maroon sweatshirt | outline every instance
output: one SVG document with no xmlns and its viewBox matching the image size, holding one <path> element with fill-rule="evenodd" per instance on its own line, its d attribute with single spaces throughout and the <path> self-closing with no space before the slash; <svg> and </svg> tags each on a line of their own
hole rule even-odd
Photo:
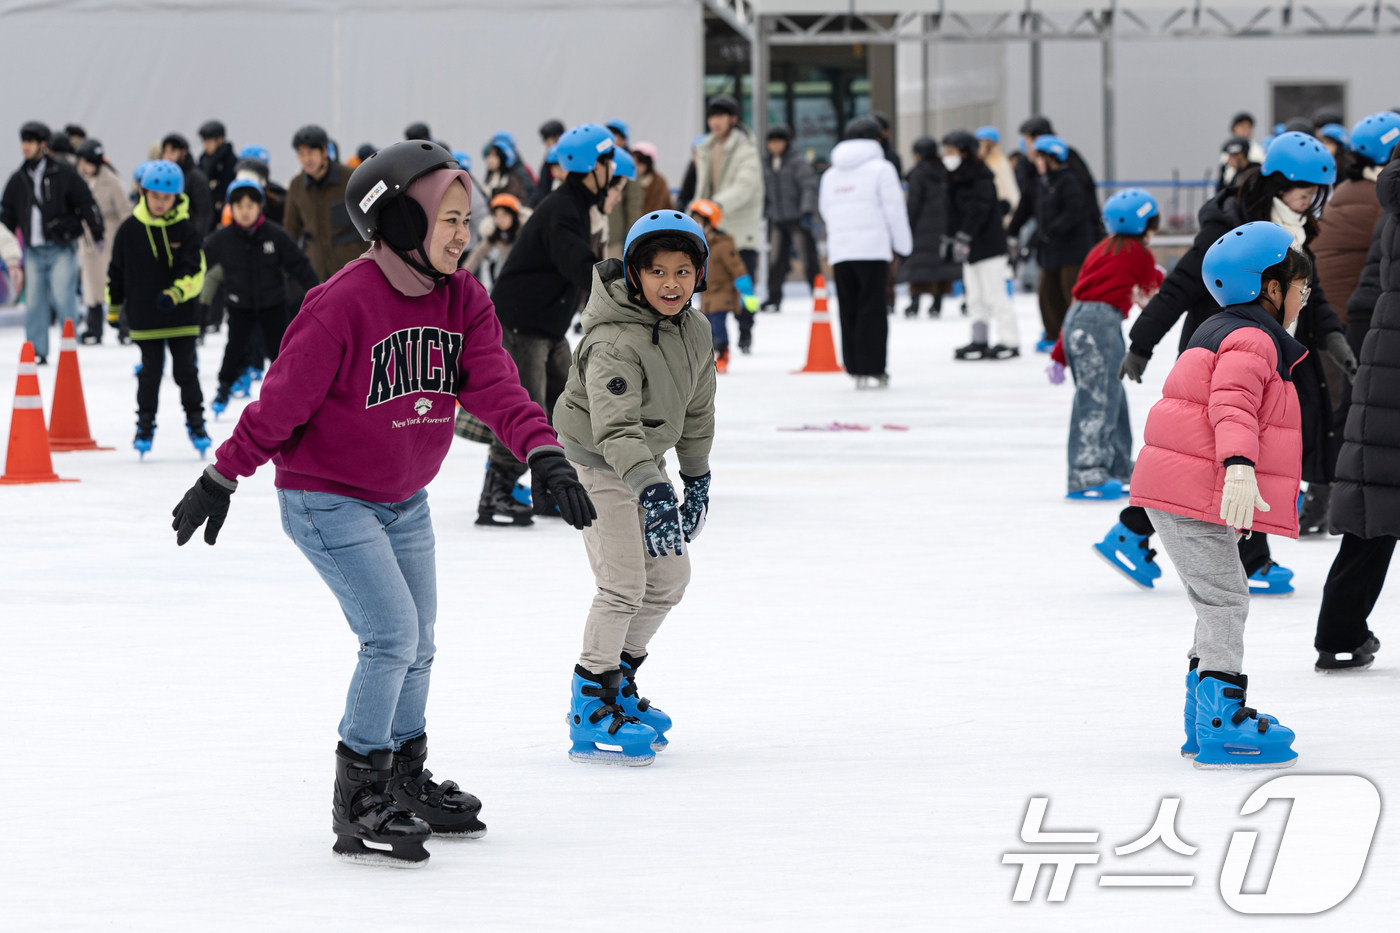
<svg viewBox="0 0 1400 933">
<path fill-rule="evenodd" d="M 461 270 L 424 297 L 407 297 L 392 287 L 374 261 L 363 257 L 347 265 L 325 283 L 311 290 L 286 332 L 278 356 L 263 380 L 259 399 L 245 408 L 231 438 L 218 448 L 215 468 L 228 479 L 250 475 L 269 458 L 276 466 L 277 488 L 331 492 L 378 503 L 406 500 L 435 477 L 452 442 L 456 401 L 486 424 L 521 460 L 539 448 L 560 446 L 540 407 L 527 396 L 512 360 L 502 347 L 501 329 L 491 301 L 476 278 Z"/>
</svg>

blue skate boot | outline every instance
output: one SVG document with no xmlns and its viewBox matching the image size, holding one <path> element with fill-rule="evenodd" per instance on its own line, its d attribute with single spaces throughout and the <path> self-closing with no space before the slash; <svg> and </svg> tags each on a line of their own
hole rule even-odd
<svg viewBox="0 0 1400 933">
<path fill-rule="evenodd" d="M 255 382 L 262 381 L 263 377 L 263 370 L 253 366 L 249 366 L 245 368 L 245 375 L 249 377 L 250 383 Z"/>
<path fill-rule="evenodd" d="M 1180 753 L 1184 758 L 1193 759 L 1198 756 L 1199 748 L 1196 731 L 1196 717 L 1197 705 L 1196 692 L 1199 679 L 1197 670 L 1199 663 L 1199 658 L 1191 658 L 1189 668 L 1186 677 L 1186 688 L 1184 714 L 1184 727 L 1186 739 L 1180 749 Z"/>
<path fill-rule="evenodd" d="M 1156 551 L 1148 547 L 1149 535 L 1136 534 L 1120 521 L 1108 533 L 1103 540 L 1093 546 L 1094 551 L 1111 566 L 1140 588 L 1151 591 L 1154 581 L 1161 576 L 1162 571 L 1153 559 L 1156 555 Z"/>
<path fill-rule="evenodd" d="M 210 407 L 216 419 L 227 409 L 230 398 L 230 387 L 221 385 L 217 391 L 215 399 L 211 402 Z"/>
<path fill-rule="evenodd" d="M 652 728 L 625 714 L 617 703 L 622 674 L 620 669 L 594 674 L 581 666 L 576 666 L 572 680 L 572 697 L 570 710 L 567 716 L 572 744 L 569 754 L 570 758 L 577 761 L 629 766 L 643 766 L 651 764 L 656 757 L 651 747 L 657 736 Z"/>
<path fill-rule="evenodd" d="M 1111 479 L 1101 484 L 1067 493 L 1066 498 L 1073 500 L 1113 500 L 1121 498 L 1124 493 L 1123 483 L 1116 479 Z"/>
<path fill-rule="evenodd" d="M 620 660 L 623 678 L 618 704 L 628 716 L 635 718 L 655 731 L 656 737 L 651 746 L 653 751 L 660 751 L 666 748 L 669 744 L 665 734 L 672 726 L 672 719 L 661 710 L 652 705 L 647 698 L 639 696 L 636 684 L 636 670 L 648 656 L 634 657 L 623 651 Z"/>
<path fill-rule="evenodd" d="M 204 458 L 208 450 L 212 446 L 212 441 L 207 432 L 203 424 L 196 425 L 187 425 L 188 436 L 201 458 Z"/>
<path fill-rule="evenodd" d="M 1248 583 L 1251 596 L 1290 596 L 1295 592 L 1291 582 L 1294 572 L 1270 560 L 1248 577 Z"/>
<path fill-rule="evenodd" d="M 231 395 L 235 398 L 249 398 L 251 394 L 251 379 L 246 372 L 236 379 L 231 388 Z"/>
<path fill-rule="evenodd" d="M 1048 354 L 1052 351 L 1057 341 L 1049 339 L 1046 332 L 1043 330 L 1035 346 L 1035 352 Z"/>
<path fill-rule="evenodd" d="M 1246 770 L 1287 768 L 1297 763 L 1297 755 L 1292 748 L 1295 732 L 1277 723 L 1278 719 L 1245 706 L 1248 676 L 1215 671 L 1200 671 L 1196 694 L 1196 735 L 1199 748 L 1193 763 L 1196 768 L 1207 770 Z"/>
<path fill-rule="evenodd" d="M 150 452 L 152 446 L 155 424 L 138 422 L 137 428 L 132 447 L 138 452 L 139 456 L 143 460 L 146 453 Z"/>
</svg>

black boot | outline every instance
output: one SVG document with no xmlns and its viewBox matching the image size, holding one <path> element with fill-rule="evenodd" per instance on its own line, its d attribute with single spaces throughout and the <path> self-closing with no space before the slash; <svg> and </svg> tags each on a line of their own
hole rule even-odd
<svg viewBox="0 0 1400 933">
<path fill-rule="evenodd" d="M 406 742 L 393 756 L 393 777 L 390 784 L 394 802 L 427 823 L 435 835 L 459 838 L 478 838 L 485 835 L 487 828 L 477 817 L 482 805 L 478 798 L 460 789 L 454 781 L 437 782 L 432 779 L 432 773 L 424 768 L 427 754 L 427 739 L 425 735 Z"/>
<path fill-rule="evenodd" d="M 333 830 L 338 837 L 332 851 L 339 857 L 348 860 L 399 867 L 421 867 L 430 856 L 423 846 L 433 833 L 426 823 L 396 803 L 389 789 L 393 773 L 393 752 L 388 749 L 376 750 L 367 757 L 355 753 L 342 743 L 338 743 L 336 751 L 336 779 L 333 803 Z M 388 851 L 366 846 L 365 842 L 391 846 Z"/>
<path fill-rule="evenodd" d="M 512 494 L 517 479 L 507 474 L 503 468 L 494 463 L 488 463 L 484 484 L 478 507 L 477 525 L 532 525 L 531 507 L 515 499 Z M 508 522 L 496 522 L 497 515 L 508 520 Z"/>
<path fill-rule="evenodd" d="M 1349 652 L 1327 652 L 1319 651 L 1319 658 L 1315 665 L 1315 671 L 1325 673 L 1353 670 L 1359 671 L 1368 669 L 1373 663 L 1375 653 L 1380 649 L 1380 642 L 1374 634 L 1368 631 L 1366 641 Z M 1339 655 L 1348 655 L 1340 658 Z"/>
<path fill-rule="evenodd" d="M 1326 535 L 1330 502 L 1331 486 L 1328 484 L 1320 483 L 1310 483 L 1304 497 L 1299 516 L 1300 536 Z"/>
</svg>

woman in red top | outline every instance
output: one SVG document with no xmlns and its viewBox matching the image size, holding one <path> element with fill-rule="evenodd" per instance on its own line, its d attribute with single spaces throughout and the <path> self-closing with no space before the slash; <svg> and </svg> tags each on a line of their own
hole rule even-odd
<svg viewBox="0 0 1400 933">
<path fill-rule="evenodd" d="M 1115 499 L 1121 497 L 1134 469 L 1131 454 L 1132 437 L 1126 395 L 1116 373 L 1126 351 L 1121 325 L 1135 302 L 1144 303 L 1160 286 L 1165 276 L 1146 247 L 1159 223 L 1157 203 L 1146 190 L 1133 188 L 1114 194 L 1104 205 L 1104 219 L 1110 235 L 1095 246 L 1086 257 L 1073 290 L 1074 301 L 1067 314 L 1048 370 L 1051 383 L 1061 384 L 1068 365 L 1076 383 L 1068 445 L 1068 499 Z"/>
</svg>

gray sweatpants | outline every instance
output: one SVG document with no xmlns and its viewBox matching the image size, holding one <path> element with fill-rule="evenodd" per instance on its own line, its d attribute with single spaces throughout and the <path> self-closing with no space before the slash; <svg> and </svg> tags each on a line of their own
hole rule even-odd
<svg viewBox="0 0 1400 933">
<path fill-rule="evenodd" d="M 613 470 L 573 464 L 597 511 L 598 519 L 581 533 L 598 588 L 586 619 L 580 665 L 596 674 L 618 669 L 621 651 L 638 658 L 647 653 L 647 645 L 671 609 L 680 602 L 690 578 L 689 553 L 652 558 L 646 553 L 642 532 L 645 511 L 635 493 Z M 665 480 L 670 483 L 663 457 L 656 460 Z"/>
<path fill-rule="evenodd" d="M 1250 602 L 1248 582 L 1239 555 L 1236 532 L 1228 527 L 1149 508 L 1147 512 L 1164 548 L 1185 586 L 1188 598 L 1197 615 L 1194 640 L 1187 657 L 1200 659 L 1199 669 L 1237 673 L 1243 670 L 1243 638 Z"/>
</svg>

